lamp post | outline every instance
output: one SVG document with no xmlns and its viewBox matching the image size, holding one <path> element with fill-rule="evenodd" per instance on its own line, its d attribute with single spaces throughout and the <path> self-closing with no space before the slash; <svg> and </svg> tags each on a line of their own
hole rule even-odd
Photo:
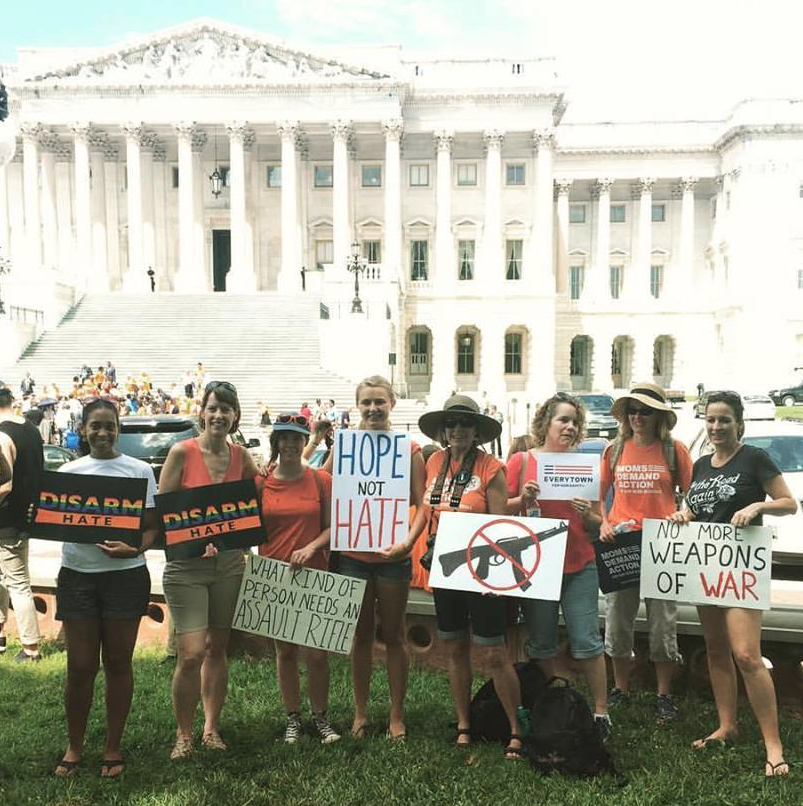
<svg viewBox="0 0 803 806">
<path fill-rule="evenodd" d="M 355 294 L 351 308 L 351 313 L 363 313 L 362 304 L 359 294 L 359 274 L 366 269 L 366 261 L 360 257 L 360 246 L 358 241 L 352 242 L 349 258 L 346 267 L 349 272 L 354 274 L 355 282 L 354 288 Z"/>
</svg>

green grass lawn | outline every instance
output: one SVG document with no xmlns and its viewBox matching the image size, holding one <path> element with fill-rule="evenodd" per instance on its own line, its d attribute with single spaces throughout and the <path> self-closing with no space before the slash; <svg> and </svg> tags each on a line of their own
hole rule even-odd
<svg viewBox="0 0 803 806">
<path fill-rule="evenodd" d="M 790 406 L 792 407 L 776 406 L 776 419 L 792 418 L 791 419 L 803 420 L 803 406 Z"/>
<path fill-rule="evenodd" d="M 609 745 L 617 766 L 628 782 L 622 788 L 609 776 L 588 780 L 537 776 L 526 763 L 504 761 L 499 745 L 478 746 L 470 753 L 459 752 L 447 742 L 449 722 L 453 719 L 446 676 L 419 668 L 412 669 L 408 699 L 408 743 L 393 745 L 384 739 L 387 690 L 383 671 L 375 673 L 372 709 L 375 732 L 362 742 L 347 738 L 326 748 L 308 737 L 293 748 L 280 741 L 284 723 L 272 661 L 234 660 L 221 732 L 232 748 L 223 754 L 200 751 L 189 762 L 171 763 L 168 758 L 174 733 L 170 696 L 171 665 L 159 664 L 161 654 L 141 650 L 136 657 L 136 693 L 125 740 L 128 768 L 119 780 L 101 780 L 98 774 L 103 733 L 102 678 L 100 674 L 83 765 L 76 776 L 63 781 L 50 773 L 66 745 L 62 695 L 66 655 L 53 651 L 39 665 L 14 666 L 14 647 L 0 661 L 0 805 L 92 806 L 99 804 L 174 806 L 244 806 L 254 804 L 309 806 L 356 806 L 360 804 L 446 804 L 450 806 L 503 803 L 512 806 L 649 806 L 660 804 L 693 804 L 701 806 L 800 806 L 803 802 L 803 766 L 795 766 L 790 781 L 766 781 L 761 777 L 763 756 L 756 724 L 744 706 L 741 739 L 734 748 L 695 752 L 688 745 L 715 724 L 713 703 L 692 693 L 678 698 L 682 717 L 674 724 L 659 729 L 651 716 L 652 697 L 644 692 L 614 714 L 615 731 Z M 333 663 L 331 718 L 345 730 L 351 717 L 347 662 L 339 659 Z M 782 732 L 790 761 L 803 763 L 803 723 L 787 714 L 782 717 Z"/>
</svg>

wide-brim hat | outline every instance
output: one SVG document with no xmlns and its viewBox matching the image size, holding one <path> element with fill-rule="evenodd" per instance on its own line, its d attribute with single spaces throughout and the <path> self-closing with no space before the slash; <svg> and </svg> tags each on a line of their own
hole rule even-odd
<svg viewBox="0 0 803 806">
<path fill-rule="evenodd" d="M 677 417 L 666 397 L 665 389 L 652 383 L 635 383 L 628 393 L 618 398 L 611 408 L 611 414 L 621 423 L 625 422 L 627 415 L 626 409 L 629 400 L 635 400 L 644 405 L 661 412 L 665 413 L 669 430 L 673 429 L 677 422 Z"/>
<path fill-rule="evenodd" d="M 418 424 L 421 431 L 427 436 L 436 441 L 441 441 L 445 422 L 450 416 L 460 415 L 470 417 L 474 423 L 477 441 L 482 444 L 492 441 L 499 437 L 502 431 L 502 425 L 494 418 L 481 414 L 477 403 L 470 397 L 458 394 L 450 397 L 446 400 L 441 410 L 427 412 L 420 417 Z"/>
<path fill-rule="evenodd" d="M 272 432 L 293 432 L 300 433 L 308 437 L 310 436 L 309 420 L 304 416 L 297 412 L 286 412 L 278 415 L 273 423 Z"/>
</svg>

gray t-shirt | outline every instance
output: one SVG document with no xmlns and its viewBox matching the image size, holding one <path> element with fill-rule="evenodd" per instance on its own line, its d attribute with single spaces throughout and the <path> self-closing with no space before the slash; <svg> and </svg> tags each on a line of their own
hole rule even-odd
<svg viewBox="0 0 803 806">
<path fill-rule="evenodd" d="M 147 480 L 146 509 L 155 508 L 156 481 L 151 466 L 138 459 L 121 454 L 113 459 L 95 459 L 90 456 L 85 456 L 61 466 L 59 472 L 115 477 L 142 478 Z M 64 542 L 62 550 L 62 566 L 76 571 L 90 573 L 123 570 L 140 566 L 145 564 L 144 556 L 125 558 L 110 557 L 94 544 L 81 544 Z"/>
</svg>

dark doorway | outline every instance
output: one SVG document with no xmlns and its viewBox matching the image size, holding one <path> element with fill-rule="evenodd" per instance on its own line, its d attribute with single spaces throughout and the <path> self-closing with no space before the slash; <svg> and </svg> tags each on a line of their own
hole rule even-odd
<svg viewBox="0 0 803 806">
<path fill-rule="evenodd" d="M 213 290 L 216 292 L 224 292 L 226 289 L 226 276 L 229 271 L 231 263 L 231 234 L 230 230 L 212 230 L 213 239 L 212 243 L 213 251 Z"/>
</svg>

